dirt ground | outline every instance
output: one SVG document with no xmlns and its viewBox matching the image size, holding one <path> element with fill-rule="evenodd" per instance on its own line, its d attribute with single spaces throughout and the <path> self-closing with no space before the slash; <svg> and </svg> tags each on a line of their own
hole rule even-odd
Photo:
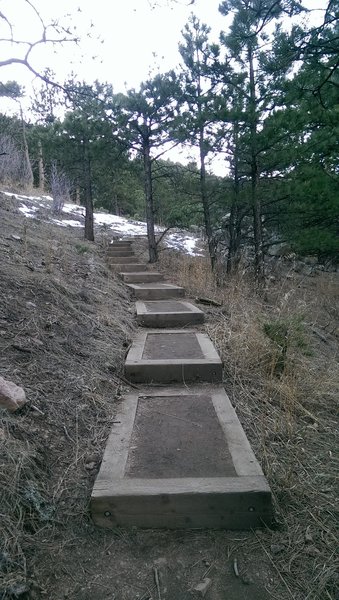
<svg viewBox="0 0 339 600">
<path fill-rule="evenodd" d="M 226 361 L 225 380 L 227 389 L 273 489 L 277 511 L 277 527 L 250 532 L 121 530 L 107 531 L 93 527 L 89 513 L 89 498 L 102 456 L 116 404 L 129 389 L 123 377 L 123 362 L 135 329 L 133 304 L 125 287 L 107 269 L 104 259 L 106 234 L 98 233 L 96 244 L 83 243 L 81 231 L 53 226 L 41 220 L 26 219 L 17 212 L 16 204 L 0 197 L 1 232 L 0 237 L 0 374 L 25 388 L 29 403 L 15 414 L 0 412 L 1 547 L 0 562 L 0 599 L 101 600 L 183 600 L 203 597 L 193 588 L 207 577 L 212 581 L 206 595 L 207 600 L 319 600 L 336 598 L 337 580 L 335 576 L 332 481 L 333 431 L 336 411 L 325 402 L 316 408 L 312 400 L 305 413 L 300 409 L 296 429 L 292 428 L 301 457 L 299 464 L 288 450 L 292 435 L 279 429 L 273 434 L 270 422 L 265 423 L 266 415 L 279 410 L 277 397 L 269 404 L 266 397 L 262 407 L 258 401 L 260 390 L 255 374 L 251 381 L 231 379 L 230 363 Z M 317 452 L 308 471 L 302 463 L 302 449 L 315 434 L 319 437 L 316 444 Z M 325 504 L 314 503 L 313 518 L 308 514 L 308 504 L 297 499 L 308 494 L 313 472 L 314 493 L 323 494 Z M 225 316 L 220 309 L 207 309 L 209 331 L 212 337 Z M 266 427 L 265 438 L 277 452 L 270 455 L 258 431 Z M 283 482 L 282 471 L 290 477 L 289 486 Z M 312 576 L 319 583 L 305 586 Z"/>
</svg>

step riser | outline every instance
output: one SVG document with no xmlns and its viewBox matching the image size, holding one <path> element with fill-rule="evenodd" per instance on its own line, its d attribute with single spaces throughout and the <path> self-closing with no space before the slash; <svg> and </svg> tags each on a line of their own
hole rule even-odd
<svg viewBox="0 0 339 600">
<path fill-rule="evenodd" d="M 125 274 L 127 273 L 122 273 L 122 277 L 125 283 L 142 283 L 155 282 L 159 282 L 164 280 L 164 276 L 162 274 L 154 272 L 151 272 L 147 273 L 131 273 Z"/>
<path fill-rule="evenodd" d="M 124 243 L 125 244 L 113 244 L 109 246 L 108 247 L 107 249 L 108 251 L 113 250 L 118 250 L 122 249 L 123 250 L 127 249 L 128 250 L 132 250 L 132 246 L 133 245 Z"/>
<path fill-rule="evenodd" d="M 126 247 L 131 248 L 132 242 L 122 241 L 116 241 L 114 242 L 108 246 L 109 250 L 110 248 L 121 247 Z"/>
<path fill-rule="evenodd" d="M 113 270 L 119 273 L 133 272 L 139 272 L 137 271 L 143 272 L 147 269 L 147 265 L 130 263 L 132 264 L 124 264 L 118 263 L 120 264 L 111 264 L 110 267 Z"/>
<path fill-rule="evenodd" d="M 271 496 L 269 492 L 251 493 L 251 501 L 253 512 L 248 512 L 248 503 L 244 507 L 244 494 L 215 493 L 207 494 L 204 500 L 198 493 L 194 494 L 174 497 L 165 494 L 153 495 L 149 498 L 142 495 L 122 496 L 111 501 L 107 499 L 92 499 L 91 506 L 92 517 L 96 525 L 107 528 L 124 527 L 183 529 L 211 529 L 248 530 L 262 527 L 266 523 L 269 527 L 272 523 Z"/>
<path fill-rule="evenodd" d="M 109 252 L 107 255 L 108 258 L 115 257 L 128 257 L 135 256 L 134 252 L 125 250 L 114 250 L 110 251 Z"/>
<path fill-rule="evenodd" d="M 185 289 L 176 289 L 172 290 L 168 289 L 140 289 L 138 290 L 133 290 L 133 295 L 134 293 L 135 298 L 142 300 L 167 300 L 175 298 L 183 298 L 185 294 Z"/>
<path fill-rule="evenodd" d="M 199 382 L 222 383 L 222 365 L 218 364 L 206 364 L 202 362 L 194 364 L 176 365 L 170 364 L 166 365 L 160 364 L 161 365 L 151 364 L 125 365 L 125 375 L 127 379 L 133 383 L 174 383 Z"/>
<path fill-rule="evenodd" d="M 137 315 L 137 321 L 138 325 L 143 327 L 158 328 L 179 327 L 183 327 L 187 326 L 200 324 L 204 323 L 204 314 L 200 313 L 196 314 L 195 313 L 185 312 L 187 313 L 175 314 L 154 314 L 150 313 L 142 315 Z"/>
<path fill-rule="evenodd" d="M 137 257 L 133 256 L 110 256 L 106 258 L 108 262 L 113 265 L 116 264 L 126 264 L 130 263 L 131 264 L 135 263 Z"/>
</svg>

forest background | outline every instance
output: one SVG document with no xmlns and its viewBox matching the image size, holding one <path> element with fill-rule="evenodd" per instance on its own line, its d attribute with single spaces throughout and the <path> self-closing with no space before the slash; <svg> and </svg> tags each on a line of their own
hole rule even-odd
<svg viewBox="0 0 339 600">
<path fill-rule="evenodd" d="M 150 262 L 158 259 L 158 242 L 154 233 L 154 224 L 203 230 L 207 241 L 212 271 L 219 264 L 229 273 L 238 269 L 240 264 L 250 264 L 258 282 L 264 280 L 267 255 L 292 253 L 315 256 L 319 262 L 336 262 L 338 254 L 338 86 L 338 39 L 339 5 L 337 0 L 328 0 L 320 24 L 310 27 L 303 19 L 292 20 L 308 11 L 300 0 L 225 0 L 218 9 L 231 25 L 220 33 L 219 44 L 211 41 L 209 26 L 192 14 L 183 31 L 179 47 L 181 63 L 170 71 L 154 73 L 136 89 L 115 93 L 111 83 L 97 81 L 92 85 L 71 76 L 61 84 L 50 69 L 36 73 L 38 81 L 27 118 L 20 107 L 24 91 L 16 81 L 1 82 L 0 95 L 11 99 L 17 110 L 17 115 L 0 114 L 0 180 L 3 186 L 18 186 L 24 189 L 35 188 L 53 195 L 56 210 L 60 210 L 63 202 L 71 199 L 86 206 L 85 239 L 94 240 L 93 208 L 147 220 Z M 12 58 L 12 64 L 20 63 L 34 71 L 29 57 L 36 45 L 50 43 L 54 45 L 78 42 L 75 30 L 58 22 L 46 23 L 34 12 L 41 22 L 41 38 L 25 44 L 22 58 Z M 195 158 L 185 164 L 173 160 L 173 148 L 186 148 Z M 214 174 L 211 165 L 216 156 L 226 164 L 227 176 Z M 2 25 L 8 31 L 3 43 L 13 35 L 12 23 L 1 13 Z"/>
</svg>

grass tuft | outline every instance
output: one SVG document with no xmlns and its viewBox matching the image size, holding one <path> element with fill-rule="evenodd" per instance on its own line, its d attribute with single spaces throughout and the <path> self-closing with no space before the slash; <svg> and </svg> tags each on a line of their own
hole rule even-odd
<svg viewBox="0 0 339 600">
<path fill-rule="evenodd" d="M 336 465 L 334 454 L 338 444 L 337 409 L 339 382 L 337 363 L 338 353 L 338 313 L 334 299 L 338 297 L 338 280 L 336 274 L 318 273 L 316 277 L 284 276 L 269 284 L 262 297 L 258 295 L 248 279 L 241 274 L 225 279 L 224 286 L 217 286 L 210 272 L 208 261 L 202 258 L 191 258 L 167 253 L 162 259 L 162 264 L 173 280 L 187 288 L 192 298 L 209 297 L 219 303 L 220 307 L 210 306 L 205 312 L 207 316 L 206 329 L 224 361 L 224 384 L 255 452 L 269 481 L 273 493 L 278 529 L 274 531 L 266 531 L 260 538 L 261 544 L 290 592 L 290 597 L 311 600 L 334 599 L 338 597 L 336 516 Z"/>
</svg>

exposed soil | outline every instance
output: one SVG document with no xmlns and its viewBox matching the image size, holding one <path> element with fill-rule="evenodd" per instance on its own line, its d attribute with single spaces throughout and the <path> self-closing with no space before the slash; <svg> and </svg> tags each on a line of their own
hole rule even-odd
<svg viewBox="0 0 339 600">
<path fill-rule="evenodd" d="M 282 410 L 277 395 L 260 403 L 261 388 L 255 373 L 250 381 L 233 379 L 229 360 L 226 366 L 227 387 L 259 460 L 266 470 L 275 495 L 277 511 L 277 529 L 252 532 L 101 530 L 93 526 L 89 513 L 89 498 L 115 412 L 115 403 L 128 389 L 122 377 L 124 357 L 135 332 L 134 308 L 126 289 L 104 263 L 105 238 L 98 234 L 96 245 L 82 242 L 82 231 L 54 226 L 21 216 L 16 210 L 16 203 L 0 198 L 1 235 L 0 296 L 0 374 L 25 388 L 29 403 L 15 414 L 1 413 L 0 434 L 1 524 L 0 599 L 151 600 L 182 600 L 202 597 L 192 589 L 207 576 L 213 581 L 206 595 L 207 600 L 312 600 L 335 599 L 337 586 L 335 575 L 332 478 L 333 433 L 335 422 L 335 407 L 330 408 L 328 387 L 321 403 L 311 394 L 309 403 L 298 410 L 294 432 L 287 425 L 274 429 L 270 418 L 281 419 Z M 225 316 L 218 309 L 209 311 L 211 323 L 218 325 Z M 332 360 L 334 339 L 332 334 L 325 360 Z"/>
<path fill-rule="evenodd" d="M 147 397 L 139 399 L 125 475 L 129 477 L 152 478 L 199 477 L 230 477 L 236 474 L 229 451 L 225 442 L 225 437 L 218 419 L 210 396 L 202 395 L 193 396 Z M 137 452 L 133 452 L 134 447 L 138 448 Z"/>
<path fill-rule="evenodd" d="M 178 312 L 176 311 L 185 312 L 189 312 L 190 309 L 181 302 L 179 301 L 164 301 L 160 302 L 154 301 L 149 302 L 145 302 L 146 310 L 149 312 Z"/>
<path fill-rule="evenodd" d="M 162 333 L 152 334 L 151 333 L 147 335 L 144 351 L 142 357 L 143 359 L 156 360 L 167 360 L 171 359 L 175 360 L 182 359 L 199 359 L 204 358 L 200 345 L 195 334 L 193 333 L 186 333 L 185 335 L 172 333 Z"/>
</svg>

